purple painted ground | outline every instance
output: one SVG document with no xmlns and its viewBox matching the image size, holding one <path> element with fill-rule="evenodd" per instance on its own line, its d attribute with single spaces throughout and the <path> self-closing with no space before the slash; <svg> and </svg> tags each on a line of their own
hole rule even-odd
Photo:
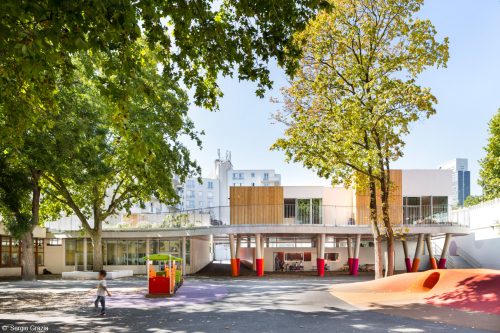
<svg viewBox="0 0 500 333">
<path fill-rule="evenodd" d="M 140 308 L 144 309 L 151 308 L 165 307 L 207 303 L 219 300 L 227 296 L 228 292 L 226 287 L 222 285 L 217 285 L 199 281 L 186 281 L 182 287 L 178 289 L 177 293 L 173 297 L 157 298 L 146 298 L 147 288 L 136 288 L 131 292 L 130 290 L 124 291 L 117 290 L 116 292 L 112 292 L 112 297 L 107 297 L 106 302 L 108 307 L 121 308 Z M 95 297 L 88 301 L 93 302 Z"/>
</svg>

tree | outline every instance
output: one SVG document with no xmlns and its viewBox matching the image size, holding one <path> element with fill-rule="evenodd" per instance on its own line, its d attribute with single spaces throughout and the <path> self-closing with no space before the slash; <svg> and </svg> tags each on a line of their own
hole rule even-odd
<svg viewBox="0 0 500 333">
<path fill-rule="evenodd" d="M 264 89 L 271 86 L 267 64 L 270 58 L 276 57 L 279 64 L 291 69 L 292 64 L 286 61 L 287 56 L 296 56 L 298 51 L 290 42 L 293 32 L 302 28 L 320 5 L 320 0 L 286 0 L 278 2 L 269 0 L 243 1 L 230 0 L 222 2 L 203 0 L 190 1 L 176 0 L 131 1 L 111 0 L 105 2 L 5 0 L 0 2 L 0 88 L 0 100 L 16 97 L 32 104 L 30 111 L 39 109 L 42 102 L 54 103 L 54 92 L 62 73 L 69 76 L 73 69 L 71 55 L 81 51 L 103 52 L 116 55 L 127 51 L 128 45 L 144 37 L 150 50 L 159 49 L 158 59 L 167 75 L 177 80 L 182 80 L 188 89 L 193 88 L 195 104 L 211 109 L 217 108 L 217 98 L 222 94 L 215 79 L 220 75 L 231 76 L 235 70 L 240 79 L 258 81 L 258 94 L 262 95 Z M 3 110 L 9 123 L 27 127 L 37 119 L 30 120 L 34 114 L 24 109 L 8 108 Z M 131 74 L 134 64 L 124 57 L 119 71 Z"/>
<path fill-rule="evenodd" d="M 182 182 L 189 174 L 199 174 L 199 168 L 191 158 L 189 151 L 183 144 L 183 135 L 199 143 L 193 124 L 187 116 L 188 106 L 186 93 L 178 87 L 177 81 L 159 73 L 156 54 L 145 48 L 143 43 L 137 42 L 126 55 L 135 58 L 134 78 L 127 75 L 114 75 L 110 77 L 100 66 L 103 62 L 120 65 L 122 57 L 111 58 L 106 54 L 81 54 L 73 63 L 80 70 L 72 85 L 61 87 L 58 99 L 63 115 L 50 134 L 53 138 L 51 151 L 68 162 L 43 174 L 46 185 L 48 211 L 53 216 L 68 208 L 78 217 L 84 230 L 93 241 L 93 269 L 97 271 L 103 268 L 102 247 L 102 228 L 105 220 L 124 210 L 129 210 L 134 203 L 148 201 L 153 197 L 171 205 L 178 199 L 173 184 L 173 178 L 178 176 Z M 118 123 L 116 117 L 122 118 Z"/>
<path fill-rule="evenodd" d="M 316 170 L 320 176 L 331 178 L 333 183 L 354 184 L 358 187 L 369 183 L 371 207 L 371 221 L 377 239 L 377 211 L 381 208 L 383 233 L 387 241 L 388 261 L 387 273 L 392 276 L 394 265 L 394 232 L 390 218 L 389 196 L 391 188 L 390 163 L 403 155 L 404 136 L 409 133 L 409 125 L 413 122 L 436 113 L 433 106 L 437 101 L 428 88 L 421 88 L 416 82 L 418 75 L 429 66 L 445 66 L 448 58 L 448 41 L 439 42 L 435 40 L 436 30 L 430 21 L 414 18 L 424 1 L 418 0 L 331 0 L 331 10 L 324 10 L 301 31 L 295 35 L 295 42 L 302 47 L 302 57 L 290 87 L 284 90 L 284 110 L 276 115 L 277 119 L 287 124 L 285 138 L 278 140 L 273 147 L 285 151 L 288 159 L 302 162 L 306 167 Z M 380 190 L 380 204 L 377 204 L 377 190 Z M 359 182 L 364 176 L 365 182 Z"/>
<path fill-rule="evenodd" d="M 40 191 L 37 174 L 29 174 L 25 168 L 18 166 L 10 157 L 5 155 L 0 155 L 0 214 L 2 218 L 2 222 L 13 237 L 21 241 L 22 254 L 21 258 L 22 274 L 23 280 L 32 280 L 36 277 L 35 266 L 35 258 L 33 248 L 34 247 L 32 234 L 34 227 L 39 224 L 38 217 L 38 208 Z"/>
<path fill-rule="evenodd" d="M 500 197 L 500 109 L 498 109 L 496 113 L 490 121 L 489 124 L 489 137 L 487 146 L 483 149 L 486 151 L 486 155 L 480 162 L 481 167 L 479 184 L 483 189 L 483 200 L 489 200 Z"/>
</svg>

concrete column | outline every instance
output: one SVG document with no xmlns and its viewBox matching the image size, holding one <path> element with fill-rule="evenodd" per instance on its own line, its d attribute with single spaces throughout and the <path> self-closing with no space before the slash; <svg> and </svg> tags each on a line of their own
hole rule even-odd
<svg viewBox="0 0 500 333">
<path fill-rule="evenodd" d="M 236 241 L 235 258 L 239 258 L 239 254 L 241 246 L 241 237 L 242 236 L 238 235 L 237 234 Z"/>
<path fill-rule="evenodd" d="M 263 276 L 264 271 L 262 255 L 262 251 L 261 236 L 260 234 L 255 234 L 255 254 L 256 260 L 255 258 L 256 266 L 257 276 Z"/>
<path fill-rule="evenodd" d="M 87 240 L 85 237 L 83 240 L 83 270 L 86 271 L 87 271 L 87 251 L 88 253 L 87 244 Z M 38 275 L 38 272 L 37 273 Z"/>
<path fill-rule="evenodd" d="M 229 234 L 229 242 L 230 254 L 230 258 L 233 259 L 235 258 L 235 241 L 234 234 Z"/>
<path fill-rule="evenodd" d="M 348 262 L 349 274 L 352 275 L 352 270 L 353 264 L 352 266 L 353 261 L 352 240 L 350 236 L 348 236 L 347 239 L 348 260 Z"/>
<path fill-rule="evenodd" d="M 237 276 L 241 275 L 240 274 L 240 257 L 241 239 L 241 235 L 237 235 L 236 241 L 236 245 L 235 254 L 236 264 Z"/>
<path fill-rule="evenodd" d="M 429 260 L 431 269 L 436 269 L 438 268 L 436 260 L 434 256 L 432 245 L 431 234 L 427 234 L 425 238 L 426 244 L 427 246 L 427 250 L 429 254 Z"/>
<path fill-rule="evenodd" d="M 263 266 L 264 268 L 265 256 L 265 252 L 266 242 L 268 238 L 263 235 L 261 235 L 261 257 L 263 262 Z"/>
<path fill-rule="evenodd" d="M 182 249 L 182 275 L 185 276 L 186 274 L 186 237 L 182 237 L 181 243 Z M 147 250 L 149 246 L 149 242 L 147 242 Z"/>
<path fill-rule="evenodd" d="M 230 258 L 231 266 L 231 274 L 233 277 L 237 277 L 238 275 L 237 265 L 236 260 L 236 247 L 234 234 L 229 234 L 229 240 L 230 254 L 231 260 Z"/>
<path fill-rule="evenodd" d="M 354 252 L 353 264 L 352 273 L 353 276 L 357 276 L 358 275 L 359 261 L 359 257 L 361 238 L 361 234 L 357 234 L 356 237 L 356 242 Z"/>
<path fill-rule="evenodd" d="M 446 267 L 446 259 L 448 252 L 452 234 L 447 233 L 445 237 L 445 242 L 443 246 L 438 267 L 440 269 L 445 269 Z"/>
<path fill-rule="evenodd" d="M 412 265 L 411 260 L 409 254 L 408 248 L 407 241 L 403 239 L 402 242 L 404 254 L 405 260 L 406 270 L 407 272 L 411 272 L 412 270 Z"/>
<path fill-rule="evenodd" d="M 324 275 L 325 261 L 324 256 L 325 258 L 325 251 L 326 235 L 324 234 L 319 234 L 317 237 L 317 270 L 318 276 L 323 277 Z"/>
<path fill-rule="evenodd" d="M 420 256 L 422 252 L 422 249 L 424 234 L 418 234 L 418 237 L 416 246 L 415 253 L 412 265 L 412 272 L 418 272 L 420 261 Z"/>
</svg>

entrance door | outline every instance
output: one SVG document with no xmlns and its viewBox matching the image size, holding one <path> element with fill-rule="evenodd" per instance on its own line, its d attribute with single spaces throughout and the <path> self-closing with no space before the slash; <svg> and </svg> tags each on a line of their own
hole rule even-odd
<svg viewBox="0 0 500 333">
<path fill-rule="evenodd" d="M 273 253 L 274 267 L 274 271 L 280 271 L 281 269 L 281 265 L 284 264 L 284 252 L 275 252 Z"/>
</svg>

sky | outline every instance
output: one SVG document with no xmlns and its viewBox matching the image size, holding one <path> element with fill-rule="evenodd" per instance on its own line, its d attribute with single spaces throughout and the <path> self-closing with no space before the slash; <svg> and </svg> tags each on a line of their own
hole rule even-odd
<svg viewBox="0 0 500 333">
<path fill-rule="evenodd" d="M 481 194 L 481 189 L 477 184 L 479 169 L 478 160 L 483 157 L 488 134 L 488 122 L 500 106 L 500 0 L 426 0 L 419 16 L 431 20 L 437 29 L 439 39 L 448 36 L 450 45 L 450 58 L 446 69 L 429 69 L 420 76 L 419 84 L 429 87 L 438 100 L 436 116 L 412 124 L 411 132 L 405 139 L 404 157 L 393 163 L 392 168 L 409 169 L 433 169 L 443 162 L 458 157 L 468 158 L 471 175 L 471 194 Z M 210 175 L 219 148 L 225 156 L 225 151 L 231 151 L 234 169 L 273 169 L 282 174 L 282 185 L 330 185 L 329 181 L 318 177 L 314 172 L 306 169 L 300 164 L 286 163 L 284 153 L 280 151 L 270 151 L 270 146 L 283 134 L 284 126 L 272 123 L 269 116 L 280 107 L 270 101 L 271 96 L 280 99 L 280 88 L 287 85 L 287 77 L 275 63 L 269 63 L 274 84 L 273 88 L 263 99 L 255 96 L 256 84 L 249 82 L 241 82 L 236 79 L 223 78 L 219 80 L 224 96 L 220 101 L 220 111 L 212 112 L 192 106 L 189 113 L 198 130 L 204 130 L 202 151 L 189 144 L 193 156 L 201 166 L 203 176 Z"/>
</svg>

